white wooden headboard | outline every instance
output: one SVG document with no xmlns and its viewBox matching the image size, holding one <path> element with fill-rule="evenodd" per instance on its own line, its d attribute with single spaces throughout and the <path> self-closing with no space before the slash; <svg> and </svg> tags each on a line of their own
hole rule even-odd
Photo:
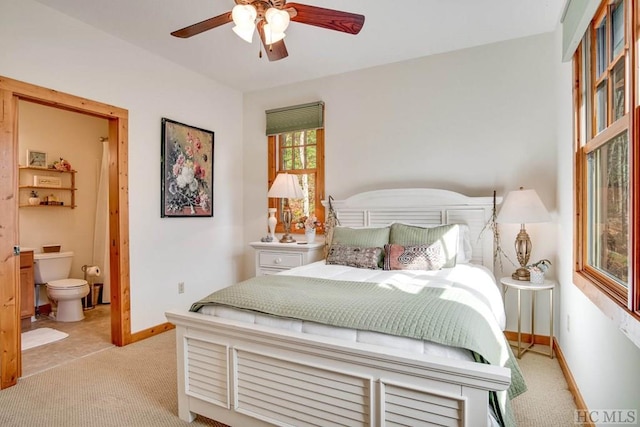
<svg viewBox="0 0 640 427">
<path fill-rule="evenodd" d="M 445 224 L 468 224 L 470 232 L 471 242 L 473 249 L 472 262 L 483 265 L 493 271 L 493 235 L 489 228 L 482 232 L 491 216 L 494 201 L 492 197 L 469 197 L 449 190 L 421 188 L 409 188 L 405 189 L 386 189 L 360 193 L 343 200 L 332 200 L 331 204 L 336 213 L 341 226 L 354 227 L 383 227 L 395 222 L 424 226 L 433 226 Z M 329 203 L 326 199 L 323 203 L 328 212 Z M 501 203 L 502 198 L 496 198 L 496 204 Z"/>
</svg>

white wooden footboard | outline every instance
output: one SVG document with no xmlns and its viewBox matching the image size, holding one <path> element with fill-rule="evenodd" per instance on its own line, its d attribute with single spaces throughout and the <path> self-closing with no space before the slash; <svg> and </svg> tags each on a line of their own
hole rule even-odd
<svg viewBox="0 0 640 427">
<path fill-rule="evenodd" d="M 487 426 L 489 391 L 506 390 L 510 383 L 510 371 L 506 368 L 395 351 L 372 345 L 348 343 L 336 339 L 319 337 L 188 312 L 174 310 L 166 313 L 167 319 L 176 325 L 179 415 L 184 421 L 192 421 L 197 414 L 237 427 L 254 426 L 421 426 L 426 425 Z"/>
</svg>

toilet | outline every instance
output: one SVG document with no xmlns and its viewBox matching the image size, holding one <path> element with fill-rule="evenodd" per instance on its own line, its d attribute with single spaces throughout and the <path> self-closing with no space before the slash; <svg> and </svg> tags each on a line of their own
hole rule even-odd
<svg viewBox="0 0 640 427">
<path fill-rule="evenodd" d="M 36 284 L 46 284 L 46 290 L 49 298 L 57 302 L 57 309 L 56 320 L 63 322 L 73 322 L 83 320 L 84 318 L 82 299 L 88 295 L 90 289 L 87 280 L 69 278 L 74 252 L 67 252 L 38 253 L 34 254 L 34 276 Z"/>
</svg>

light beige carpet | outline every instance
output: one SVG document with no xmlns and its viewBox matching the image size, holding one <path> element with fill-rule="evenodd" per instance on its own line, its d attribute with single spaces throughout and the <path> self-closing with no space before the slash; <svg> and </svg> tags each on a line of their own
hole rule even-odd
<svg viewBox="0 0 640 427">
<path fill-rule="evenodd" d="M 182 421 L 177 416 L 175 332 L 170 331 L 123 348 L 113 347 L 19 380 L 16 386 L 0 391 L 0 426 L 7 427 L 49 426 L 54 427 L 99 426 L 222 426 L 214 421 L 199 416 L 191 425 Z M 520 363 L 530 390 L 513 401 L 515 415 L 520 427 L 572 426 L 574 405 L 556 359 L 526 353 Z"/>
<path fill-rule="evenodd" d="M 16 386 L 0 391 L 0 426 L 46 426 L 57 427 L 112 426 L 218 426 L 216 422 L 200 417 L 192 424 L 181 421 L 177 416 L 175 333 L 171 331 L 122 348 L 113 347 L 19 380 Z"/>
<path fill-rule="evenodd" d="M 519 427 L 555 427 L 570 426 L 575 427 L 581 425 L 574 423 L 574 414 L 576 407 L 574 399 L 568 387 L 556 358 L 550 360 L 548 356 L 527 352 L 518 361 L 527 384 L 528 391 L 513 400 L 512 405 L 516 420 Z M 540 350 L 546 351 L 547 347 L 541 347 Z"/>
</svg>

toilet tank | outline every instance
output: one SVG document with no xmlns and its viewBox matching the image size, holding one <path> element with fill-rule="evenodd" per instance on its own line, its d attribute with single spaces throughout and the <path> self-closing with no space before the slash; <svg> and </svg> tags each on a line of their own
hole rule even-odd
<svg viewBox="0 0 640 427">
<path fill-rule="evenodd" d="M 74 252 L 55 252 L 51 253 L 34 253 L 34 278 L 36 284 L 43 284 L 51 281 L 69 278 Z"/>
</svg>

